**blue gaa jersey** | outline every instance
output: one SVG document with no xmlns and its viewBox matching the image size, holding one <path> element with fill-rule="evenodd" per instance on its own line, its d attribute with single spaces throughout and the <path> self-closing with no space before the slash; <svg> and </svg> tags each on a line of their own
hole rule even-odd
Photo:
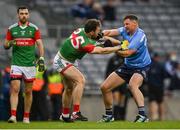
<svg viewBox="0 0 180 130">
<path fill-rule="evenodd" d="M 139 28 L 137 28 L 136 32 L 131 36 L 128 34 L 125 28 L 126 27 L 122 27 L 118 28 L 118 30 L 120 34 L 123 38 L 123 40 L 128 40 L 129 42 L 128 50 L 129 49 L 136 50 L 136 53 L 131 56 L 125 58 L 125 64 L 127 67 L 134 68 L 140 68 L 144 67 L 148 65 L 150 65 L 151 61 L 151 60 L 147 47 L 147 39 L 145 34 L 143 30 Z"/>
</svg>

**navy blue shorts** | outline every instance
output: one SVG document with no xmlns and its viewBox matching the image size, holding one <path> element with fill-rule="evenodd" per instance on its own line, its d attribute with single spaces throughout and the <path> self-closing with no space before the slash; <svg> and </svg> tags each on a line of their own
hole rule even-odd
<svg viewBox="0 0 180 130">
<path fill-rule="evenodd" d="M 119 75 L 120 77 L 126 81 L 126 83 L 129 83 L 129 81 L 134 73 L 138 73 L 142 75 L 145 81 L 147 78 L 147 73 L 150 68 L 150 65 L 148 65 L 142 68 L 131 68 L 127 67 L 124 63 L 123 65 L 119 67 L 119 68 L 115 70 L 115 73 Z"/>
</svg>

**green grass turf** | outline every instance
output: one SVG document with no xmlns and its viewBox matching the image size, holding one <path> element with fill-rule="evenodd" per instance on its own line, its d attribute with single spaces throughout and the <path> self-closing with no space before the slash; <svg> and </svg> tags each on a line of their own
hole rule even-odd
<svg viewBox="0 0 180 130">
<path fill-rule="evenodd" d="M 32 122 L 29 124 L 24 124 L 21 122 L 19 122 L 15 124 L 10 124 L 6 122 L 0 122 L 0 130 L 3 129 L 118 129 L 122 128 L 127 129 L 157 129 L 155 128 L 164 129 L 175 129 L 179 128 L 180 130 L 180 121 L 170 121 L 154 122 L 142 123 L 124 122 L 119 122 L 105 123 L 87 122 L 81 122 L 69 123 L 59 122 L 61 121 L 56 122 L 52 122 L 48 121 L 49 122 Z"/>
</svg>

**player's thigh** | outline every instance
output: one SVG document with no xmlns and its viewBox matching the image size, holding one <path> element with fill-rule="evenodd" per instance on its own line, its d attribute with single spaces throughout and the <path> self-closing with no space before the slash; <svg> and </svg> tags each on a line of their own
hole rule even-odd
<svg viewBox="0 0 180 130">
<path fill-rule="evenodd" d="M 72 66 L 70 67 L 64 71 L 63 76 L 68 79 L 71 80 L 73 81 L 71 82 L 77 82 L 75 83 L 79 82 L 83 82 L 84 84 L 85 80 L 85 79 L 83 75 L 76 67 Z"/>
<path fill-rule="evenodd" d="M 117 87 L 118 87 L 124 83 L 125 83 L 125 80 L 120 77 L 119 75 L 114 72 L 110 74 L 102 84 L 101 87 L 101 89 L 106 89 L 104 90 L 109 91 Z"/>
<path fill-rule="evenodd" d="M 142 85 L 143 81 L 143 76 L 142 75 L 138 73 L 134 73 L 130 79 L 129 84 L 130 89 L 131 88 L 135 88 L 133 89 L 138 88 Z"/>
<path fill-rule="evenodd" d="M 11 89 L 15 90 L 15 91 L 19 92 L 20 88 L 20 84 L 22 77 L 22 71 L 19 66 L 13 65 L 12 64 L 10 73 L 11 85 Z"/>
</svg>

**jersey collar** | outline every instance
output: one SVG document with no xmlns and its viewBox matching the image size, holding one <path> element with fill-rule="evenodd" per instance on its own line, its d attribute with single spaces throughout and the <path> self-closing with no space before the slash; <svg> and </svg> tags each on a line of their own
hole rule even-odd
<svg viewBox="0 0 180 130">
<path fill-rule="evenodd" d="M 21 27 L 19 28 L 25 29 L 28 25 L 29 27 L 29 22 L 27 21 L 25 26 L 22 26 L 22 24 L 19 20 L 18 25 Z"/>
</svg>

